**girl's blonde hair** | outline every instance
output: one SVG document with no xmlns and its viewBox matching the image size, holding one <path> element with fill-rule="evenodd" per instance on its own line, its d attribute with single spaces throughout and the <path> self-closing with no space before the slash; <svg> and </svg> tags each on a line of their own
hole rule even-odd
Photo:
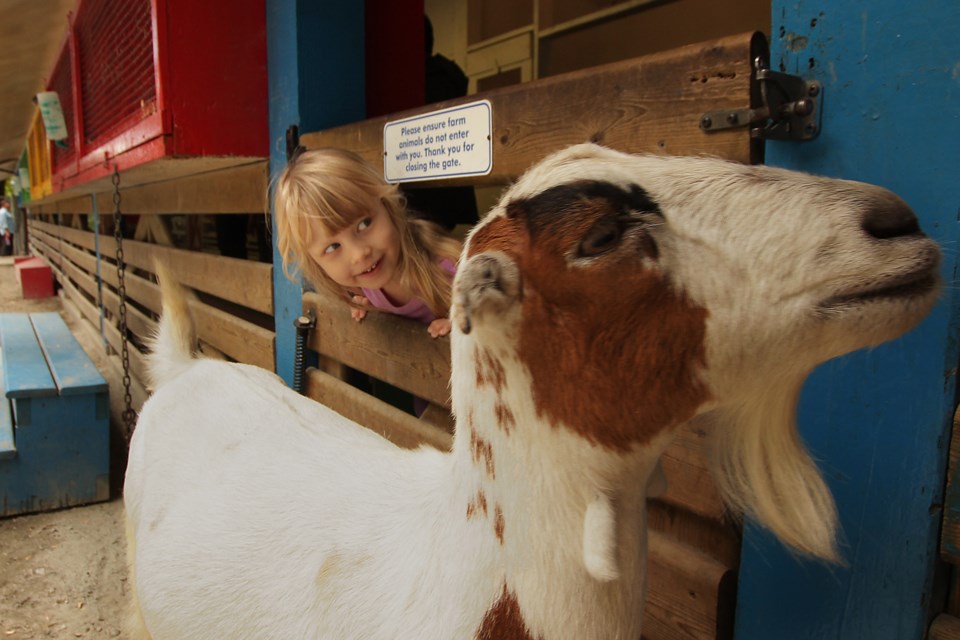
<svg viewBox="0 0 960 640">
<path fill-rule="evenodd" d="M 382 203 L 398 233 L 400 245 L 398 269 L 401 284 L 417 294 L 437 317 L 448 317 L 451 298 L 450 274 L 439 262 L 447 258 L 456 265 L 461 248 L 460 243 L 430 221 L 408 217 L 405 198 L 396 185 L 387 183 L 376 170 L 355 153 L 343 149 L 326 148 L 296 152 L 274 183 L 274 208 L 279 252 L 282 258 L 284 272 L 288 278 L 294 279 L 292 264 L 310 281 L 351 302 L 350 291 L 333 281 L 308 254 L 309 230 L 308 219 L 316 219 L 327 234 L 334 235 L 368 213 L 376 199 Z"/>
</svg>

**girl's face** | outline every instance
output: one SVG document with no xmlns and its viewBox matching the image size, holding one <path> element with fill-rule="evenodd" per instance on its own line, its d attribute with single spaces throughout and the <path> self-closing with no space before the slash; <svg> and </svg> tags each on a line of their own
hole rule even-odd
<svg viewBox="0 0 960 640">
<path fill-rule="evenodd" d="M 399 238 L 398 233 L 382 202 L 377 199 L 366 214 L 356 219 L 344 229 L 333 235 L 328 234 L 315 219 L 309 219 L 310 235 L 307 251 L 309 255 L 324 271 L 328 276 L 341 286 L 355 290 L 361 288 L 382 289 L 396 277 L 399 254 Z"/>
</svg>

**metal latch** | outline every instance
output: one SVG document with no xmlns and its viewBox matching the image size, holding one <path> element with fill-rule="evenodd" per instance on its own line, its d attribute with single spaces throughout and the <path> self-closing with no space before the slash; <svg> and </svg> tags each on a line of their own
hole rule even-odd
<svg viewBox="0 0 960 640">
<path fill-rule="evenodd" d="M 797 76 L 771 71 L 759 56 L 754 62 L 762 103 L 761 107 L 749 109 L 733 109 L 710 111 L 701 115 L 700 128 L 707 133 L 734 128 L 750 127 L 750 137 L 763 139 L 804 141 L 816 138 L 820 131 L 821 97 L 822 89 L 821 82 L 814 80 L 805 80 Z"/>
</svg>

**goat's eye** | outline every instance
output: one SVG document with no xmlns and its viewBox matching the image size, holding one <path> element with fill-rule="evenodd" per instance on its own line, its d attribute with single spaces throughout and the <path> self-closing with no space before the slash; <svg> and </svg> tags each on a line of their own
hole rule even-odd
<svg viewBox="0 0 960 640">
<path fill-rule="evenodd" d="M 622 234 L 620 226 L 617 222 L 613 220 L 600 222 L 590 229 L 581 241 L 579 247 L 579 255 L 582 257 L 592 257 L 609 251 L 618 245 Z"/>
</svg>

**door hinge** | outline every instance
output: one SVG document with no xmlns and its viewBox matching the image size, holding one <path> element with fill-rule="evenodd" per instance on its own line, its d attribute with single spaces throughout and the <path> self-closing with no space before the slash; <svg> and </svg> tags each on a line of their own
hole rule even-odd
<svg viewBox="0 0 960 640">
<path fill-rule="evenodd" d="M 751 137 L 760 139 L 805 141 L 815 139 L 820 131 L 822 92 L 821 82 L 814 80 L 805 80 L 797 76 L 771 71 L 761 56 L 754 59 L 755 81 L 758 85 L 762 104 L 758 108 L 717 110 L 705 112 L 700 118 L 700 128 L 707 133 L 735 128 L 749 127 Z"/>
</svg>

